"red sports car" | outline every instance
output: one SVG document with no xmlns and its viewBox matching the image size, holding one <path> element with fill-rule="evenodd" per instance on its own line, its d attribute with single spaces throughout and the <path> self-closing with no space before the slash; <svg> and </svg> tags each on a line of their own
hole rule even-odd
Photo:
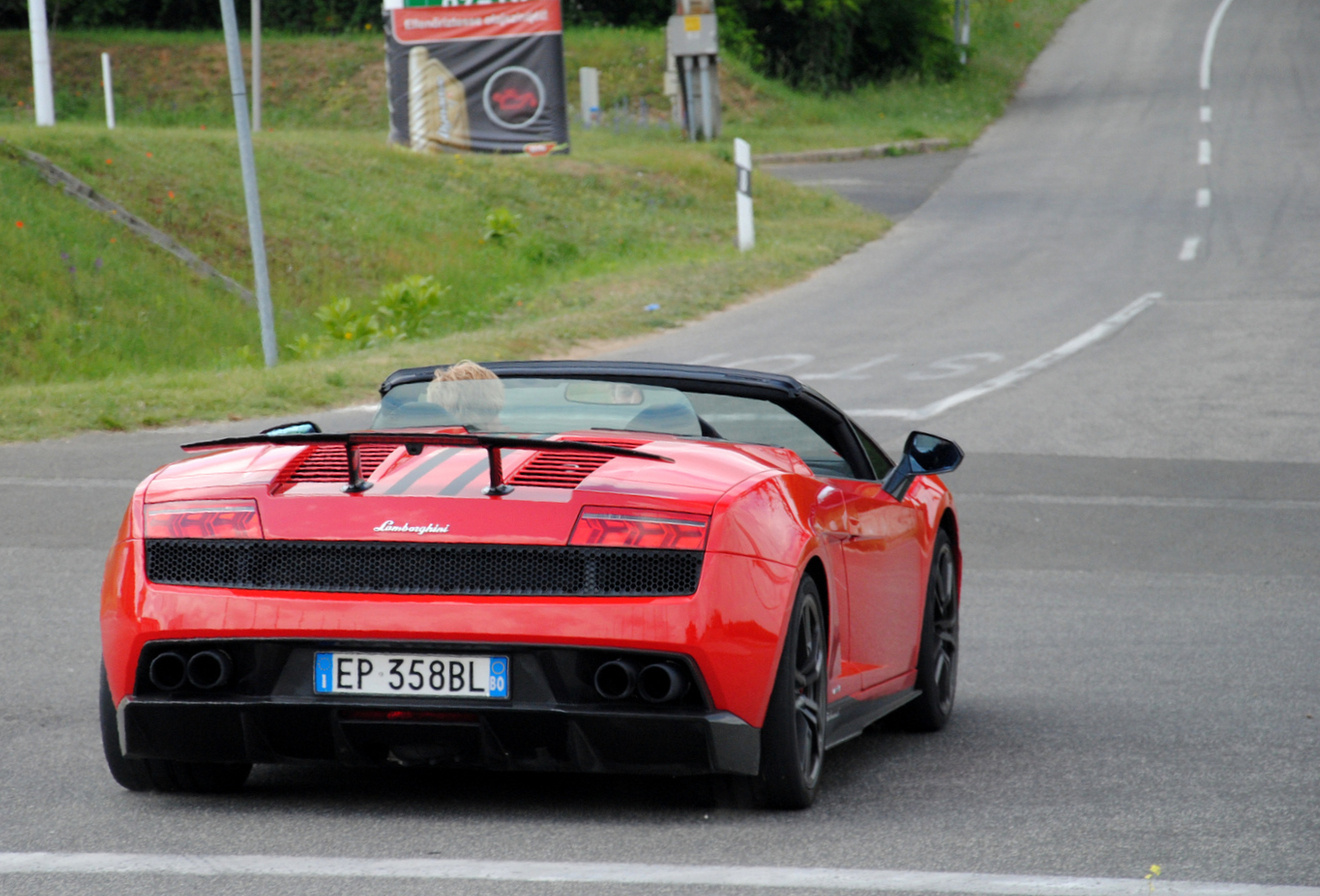
<svg viewBox="0 0 1320 896">
<path fill-rule="evenodd" d="M 300 423 L 256 435 L 183 446 L 202 455 L 164 466 L 137 487 L 107 562 L 102 595 L 101 723 L 106 758 L 115 780 L 131 790 L 217 791 L 241 787 L 254 763 L 322 761 L 482 766 L 489 768 L 739 775 L 768 806 L 804 807 L 816 796 L 825 751 L 891 712 L 915 729 L 939 730 L 952 711 L 956 679 L 961 558 L 953 498 L 937 476 L 957 468 L 963 454 L 953 442 L 914 432 L 896 463 L 830 401 L 788 376 L 720 368 L 626 362 L 468 363 L 397 371 L 385 381 L 372 430 L 334 434 Z"/>
</svg>

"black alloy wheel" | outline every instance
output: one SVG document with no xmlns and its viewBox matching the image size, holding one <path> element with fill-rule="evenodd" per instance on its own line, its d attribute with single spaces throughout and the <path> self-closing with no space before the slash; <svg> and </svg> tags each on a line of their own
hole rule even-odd
<svg viewBox="0 0 1320 896">
<path fill-rule="evenodd" d="M 759 795 L 765 806 L 799 809 L 808 807 L 814 800 L 822 771 L 825 745 L 825 715 L 827 672 L 827 633 L 818 587 L 813 578 L 805 577 L 799 587 L 786 641 L 762 732 L 762 749 Z"/>
<path fill-rule="evenodd" d="M 959 627 L 958 570 L 953 548 L 947 533 L 940 529 L 935 543 L 927 592 L 919 654 L 916 686 L 922 693 L 900 711 L 900 721 L 912 731 L 936 731 L 943 728 L 952 714 L 956 691 Z"/>
</svg>

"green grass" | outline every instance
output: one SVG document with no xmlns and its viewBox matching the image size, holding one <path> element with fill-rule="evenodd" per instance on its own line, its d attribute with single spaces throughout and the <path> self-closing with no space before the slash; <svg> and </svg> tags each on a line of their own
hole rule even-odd
<svg viewBox="0 0 1320 896">
<path fill-rule="evenodd" d="M 266 131 L 256 136 L 258 164 L 282 365 L 271 372 L 261 366 L 256 311 L 112 221 L 60 195 L 16 155 L 15 146 L 41 153 L 163 230 L 240 282 L 251 282 L 246 226 L 220 35 L 117 32 L 58 34 L 53 39 L 59 127 L 32 125 L 27 35 L 0 32 L 0 301 L 0 439 L 39 438 L 84 429 L 124 429 L 194 420 L 285 413 L 369 399 L 376 383 L 394 367 L 467 356 L 491 359 L 564 354 L 580 343 L 630 337 L 670 326 L 795 279 L 883 233 L 885 221 L 839 200 L 762 177 L 758 182 L 756 252 L 735 251 L 728 143 L 689 145 L 666 121 L 660 33 L 585 28 L 565 36 L 570 82 L 581 64 L 601 68 L 607 124 L 586 132 L 574 125 L 571 157 L 422 157 L 384 145 L 384 75 L 378 34 L 307 38 L 267 35 L 264 65 Z M 1001 110 L 1030 59 L 1079 0 L 980 0 L 973 4 L 980 42 L 966 76 L 948 84 L 896 83 L 829 98 L 796 93 L 727 59 L 722 72 L 727 136 L 746 136 L 758 152 L 866 144 L 924 135 L 969 141 Z M 287 346 L 312 344 L 324 329 L 315 310 L 342 296 L 364 309 L 384 286 L 412 275 L 431 275 L 447 286 L 444 336 L 346 354 L 295 359 Z M 109 133 L 100 122 L 99 52 L 115 54 L 118 129 Z M 504 208 L 517 218 L 516 234 L 483 242 L 489 214 Z"/>
</svg>

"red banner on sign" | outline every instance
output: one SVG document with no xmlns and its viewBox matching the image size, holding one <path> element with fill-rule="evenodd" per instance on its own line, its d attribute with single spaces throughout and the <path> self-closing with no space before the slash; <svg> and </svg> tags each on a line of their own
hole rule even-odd
<svg viewBox="0 0 1320 896">
<path fill-rule="evenodd" d="M 413 7 L 390 10 L 394 39 L 401 44 L 412 44 L 560 33 L 562 29 L 561 5 L 557 0 L 519 0 L 515 2 L 490 3 L 457 7 Z"/>
</svg>

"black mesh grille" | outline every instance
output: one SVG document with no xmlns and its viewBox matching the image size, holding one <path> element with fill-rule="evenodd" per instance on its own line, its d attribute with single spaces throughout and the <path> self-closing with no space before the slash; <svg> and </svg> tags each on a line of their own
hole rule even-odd
<svg viewBox="0 0 1320 896">
<path fill-rule="evenodd" d="M 606 596 L 686 595 L 696 591 L 702 566 L 702 552 L 600 548 L 353 542 L 306 542 L 250 540 L 150 539 L 146 540 L 146 576 L 156 583 L 256 589 L 415 594 L 494 594 Z"/>
</svg>

